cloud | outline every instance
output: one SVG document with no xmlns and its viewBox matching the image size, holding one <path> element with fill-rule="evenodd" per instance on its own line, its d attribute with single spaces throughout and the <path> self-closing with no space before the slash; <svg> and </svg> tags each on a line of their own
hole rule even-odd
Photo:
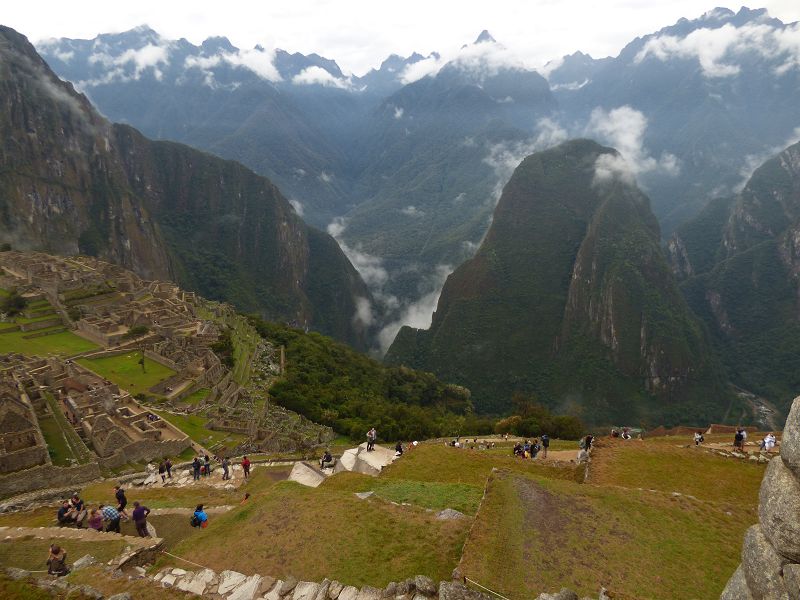
<svg viewBox="0 0 800 600">
<path fill-rule="evenodd" d="M 574 82 L 566 83 L 551 85 L 551 90 L 554 91 L 564 90 L 569 91 L 575 91 L 579 90 L 589 84 L 590 80 L 587 78 L 580 82 Z"/>
<path fill-rule="evenodd" d="M 698 61 L 704 75 L 710 78 L 719 78 L 735 76 L 741 71 L 740 59 L 747 55 L 754 55 L 777 63 L 772 70 L 779 76 L 792 69 L 800 68 L 800 24 L 794 24 L 779 28 L 766 23 L 749 23 L 739 27 L 728 23 L 718 28 L 701 28 L 693 31 L 684 37 L 665 35 L 657 36 L 649 40 L 635 57 L 633 62 L 640 63 L 650 56 L 663 62 L 672 58 L 694 59 Z"/>
<path fill-rule="evenodd" d="M 372 306 L 369 299 L 360 296 L 355 298 L 356 312 L 353 318 L 353 322 L 361 325 L 365 327 L 369 327 L 373 325 L 375 321 L 375 317 L 373 313 Z"/>
<path fill-rule="evenodd" d="M 303 217 L 304 215 L 304 207 L 302 203 L 298 200 L 294 199 L 289 199 L 290 204 L 298 216 Z"/>
<path fill-rule="evenodd" d="M 742 167 L 739 172 L 741 179 L 739 183 L 734 188 L 734 192 L 740 192 L 746 185 L 755 170 L 768 160 L 781 152 L 788 147 L 800 141 L 800 127 L 796 127 L 783 143 L 777 145 L 766 149 L 758 153 L 745 156 Z"/>
<path fill-rule="evenodd" d="M 299 73 L 292 79 L 292 83 L 299 85 L 318 85 L 343 89 L 349 89 L 352 87 L 349 80 L 338 78 L 319 66 L 309 66 Z"/>
<path fill-rule="evenodd" d="M 187 69 L 197 69 L 204 73 L 206 86 L 215 87 L 214 69 L 224 64 L 234 67 L 246 69 L 265 80 L 275 82 L 283 80 L 274 64 L 275 50 L 266 50 L 259 46 L 249 50 L 236 50 L 232 52 L 223 52 L 209 56 L 200 56 L 190 55 L 185 58 L 183 66 Z"/>
<path fill-rule="evenodd" d="M 387 270 L 383 267 L 382 259 L 364 252 L 361 248 L 352 248 L 347 245 L 341 237 L 346 228 L 346 220 L 341 217 L 336 217 L 327 227 L 327 231 L 339 244 L 345 254 L 369 287 L 378 290 L 382 289 L 389 277 Z"/>
<path fill-rule="evenodd" d="M 115 56 L 109 54 L 107 48 L 89 56 L 88 60 L 89 64 L 100 64 L 107 68 L 106 74 L 99 78 L 80 82 L 81 86 L 93 86 L 105 84 L 115 81 L 123 81 L 138 80 L 145 71 L 151 70 L 156 80 L 161 80 L 163 76 L 162 67 L 169 64 L 170 42 L 159 45 L 151 43 L 137 49 L 130 48 Z"/>
<path fill-rule="evenodd" d="M 432 317 L 437 305 L 444 284 L 448 276 L 453 272 L 453 267 L 443 264 L 435 267 L 432 273 L 423 278 L 420 288 L 425 291 L 418 300 L 403 306 L 399 318 L 383 327 L 378 335 L 378 342 L 381 354 L 385 355 L 402 326 L 408 326 L 419 329 L 427 329 L 431 325 Z"/>
<path fill-rule="evenodd" d="M 644 146 L 644 136 L 648 124 L 647 119 L 643 113 L 626 105 L 607 111 L 598 107 L 593 110 L 586 128 L 586 134 L 612 146 L 618 151 L 620 155 L 604 154 L 598 158 L 595 175 L 596 180 L 602 181 L 618 176 L 629 182 L 633 182 L 636 176 L 640 174 L 658 172 L 673 176 L 679 173 L 678 159 L 672 154 L 664 153 L 657 159 L 649 155 Z"/>
<path fill-rule="evenodd" d="M 319 180 L 325 183 L 329 183 L 334 179 L 334 175 L 323 171 L 318 176 Z"/>
<path fill-rule="evenodd" d="M 394 119 L 398 120 L 402 118 L 404 113 L 404 109 L 401 107 L 394 107 Z"/>
<path fill-rule="evenodd" d="M 414 217 L 424 217 L 425 213 L 412 205 L 410 205 L 405 207 L 400 210 L 401 213 L 407 216 Z"/>
</svg>

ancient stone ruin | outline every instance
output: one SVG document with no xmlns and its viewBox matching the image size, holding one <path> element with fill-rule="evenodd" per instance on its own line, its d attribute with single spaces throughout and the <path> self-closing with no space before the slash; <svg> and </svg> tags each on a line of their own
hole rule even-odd
<svg viewBox="0 0 800 600">
<path fill-rule="evenodd" d="M 759 502 L 759 523 L 749 528 L 745 535 L 740 564 L 721 595 L 721 600 L 792 600 L 800 598 L 800 396 L 794 402 L 786 422 L 780 449 L 780 459 L 770 460 L 761 486 Z"/>
</svg>

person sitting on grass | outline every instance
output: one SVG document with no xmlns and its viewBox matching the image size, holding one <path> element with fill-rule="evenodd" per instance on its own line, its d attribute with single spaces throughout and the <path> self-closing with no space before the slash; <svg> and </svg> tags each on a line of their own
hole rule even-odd
<svg viewBox="0 0 800 600">
<path fill-rule="evenodd" d="M 120 533 L 120 521 L 121 515 L 114 507 L 100 504 L 100 509 L 103 519 L 106 523 L 106 532 L 111 532 Z"/>
<path fill-rule="evenodd" d="M 48 574 L 55 575 L 59 577 L 67 575 L 70 571 L 66 564 L 67 552 L 59 546 L 54 544 L 50 546 L 47 562 L 48 570 Z"/>
<path fill-rule="evenodd" d="M 81 529 L 88 515 L 84 502 L 76 492 L 70 500 L 71 514 L 77 527 Z"/>
<path fill-rule="evenodd" d="M 98 531 L 102 531 L 103 527 L 103 517 L 101 512 L 96 508 L 91 509 L 87 524 L 89 529 L 92 529 Z"/>
<path fill-rule="evenodd" d="M 402 443 L 399 440 L 396 445 L 395 450 L 396 456 L 402 456 L 404 451 Z"/>
<path fill-rule="evenodd" d="M 208 525 L 208 517 L 204 509 L 203 504 L 198 504 L 193 514 L 191 521 L 191 525 L 194 527 L 206 528 Z"/>
<path fill-rule="evenodd" d="M 65 499 L 58 510 L 57 514 L 57 518 L 59 525 L 66 526 L 74 523 L 74 519 L 71 513 L 71 508 L 69 502 Z"/>
<path fill-rule="evenodd" d="M 334 460 L 330 451 L 326 449 L 320 461 L 320 465 L 322 469 L 329 467 L 334 467 Z"/>
</svg>

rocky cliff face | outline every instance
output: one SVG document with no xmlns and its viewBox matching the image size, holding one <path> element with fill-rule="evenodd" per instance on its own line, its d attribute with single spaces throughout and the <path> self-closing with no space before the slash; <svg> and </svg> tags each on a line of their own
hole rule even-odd
<svg viewBox="0 0 800 600">
<path fill-rule="evenodd" d="M 735 383 L 764 395 L 785 410 L 800 384 L 798 369 L 800 348 L 800 144 L 795 144 L 761 166 L 737 196 L 712 201 L 696 219 L 679 228 L 669 243 L 670 261 L 674 272 L 684 279 L 682 286 L 690 305 L 707 323 Z"/>
<path fill-rule="evenodd" d="M 150 141 L 130 127 L 109 123 L 95 111 L 87 99 L 54 75 L 23 36 L 6 27 L 0 30 L 0 240 L 20 249 L 36 249 L 61 254 L 85 253 L 113 261 L 148 278 L 169 278 L 208 297 L 230 301 L 243 311 L 256 311 L 271 319 L 298 321 L 362 348 L 366 345 L 366 328 L 355 319 L 357 298 L 369 298 L 368 290 L 332 238 L 305 225 L 274 185 L 235 162 L 224 161 L 179 144 Z"/>
<path fill-rule="evenodd" d="M 615 151 L 587 140 L 576 140 L 526 158 L 505 187 L 489 231 L 475 257 L 457 269 L 445 285 L 429 331 L 402 329 L 386 360 L 427 369 L 470 387 L 480 408 L 492 411 L 506 409 L 514 391 L 533 392 L 549 405 L 583 412 L 584 418 L 598 423 L 610 420 L 682 420 L 720 418 L 728 405 L 726 389 L 699 324 L 688 310 L 659 247 L 659 230 L 644 194 L 624 177 L 599 178 L 598 165 L 619 159 Z"/>
<path fill-rule="evenodd" d="M 800 396 L 794 402 L 785 425 L 779 456 L 771 460 L 761 485 L 759 505 L 759 523 L 751 527 L 745 534 L 741 563 L 721 595 L 721 600 L 789 600 L 800 597 Z"/>
</svg>

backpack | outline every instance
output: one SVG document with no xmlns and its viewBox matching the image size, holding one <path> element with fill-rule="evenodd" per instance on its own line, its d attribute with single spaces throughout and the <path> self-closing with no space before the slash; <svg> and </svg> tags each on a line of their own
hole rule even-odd
<svg viewBox="0 0 800 600">
<path fill-rule="evenodd" d="M 190 520 L 190 525 L 193 527 L 200 527 L 201 523 L 199 517 L 195 514 L 193 514 Z"/>
</svg>

